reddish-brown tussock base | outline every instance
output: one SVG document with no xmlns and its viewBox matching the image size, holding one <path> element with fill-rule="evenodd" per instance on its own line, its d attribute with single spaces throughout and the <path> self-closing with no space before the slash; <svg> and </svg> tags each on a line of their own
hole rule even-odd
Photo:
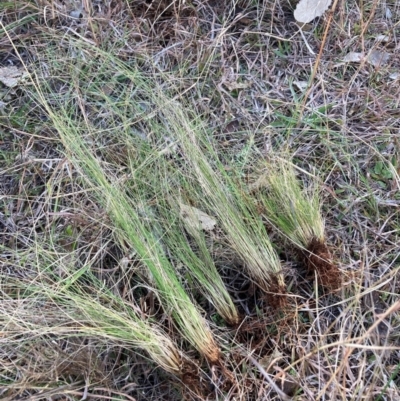
<svg viewBox="0 0 400 401">
<path fill-rule="evenodd" d="M 235 318 L 237 319 L 226 319 L 225 321 L 228 326 L 235 327 L 241 322 L 242 319 L 239 315 Z"/>
<path fill-rule="evenodd" d="M 204 354 L 211 365 L 219 365 L 221 361 L 222 355 L 220 350 L 216 345 L 212 351 L 208 350 L 207 355 L 205 352 Z"/>
<path fill-rule="evenodd" d="M 310 272 L 317 272 L 318 284 L 330 290 L 335 290 L 341 287 L 341 274 L 338 266 L 333 263 L 330 251 L 325 243 L 314 237 L 309 244 L 306 251 L 302 252 L 303 261 Z"/>
<path fill-rule="evenodd" d="M 268 288 L 265 292 L 265 297 L 268 306 L 279 312 L 287 306 L 287 297 L 286 288 L 281 285 L 276 277 L 273 277 Z"/>
<path fill-rule="evenodd" d="M 185 361 L 182 366 L 182 370 L 181 379 L 189 391 L 188 398 L 189 399 L 193 400 L 193 398 L 200 400 L 208 399 L 215 390 L 215 386 L 224 391 L 228 391 L 237 384 L 233 374 L 224 365 L 224 364 L 221 358 L 218 363 L 212 366 L 212 374 L 211 380 L 207 377 L 201 374 L 199 367 L 193 362 L 189 361 Z"/>
<path fill-rule="evenodd" d="M 212 387 L 210 382 L 203 380 L 199 371 L 199 367 L 194 363 L 189 361 L 185 361 L 182 366 L 181 371 L 182 369 L 181 379 L 183 383 L 187 388 L 190 393 L 190 399 L 196 398 L 200 400 L 201 399 L 205 399 L 212 391 Z"/>
</svg>

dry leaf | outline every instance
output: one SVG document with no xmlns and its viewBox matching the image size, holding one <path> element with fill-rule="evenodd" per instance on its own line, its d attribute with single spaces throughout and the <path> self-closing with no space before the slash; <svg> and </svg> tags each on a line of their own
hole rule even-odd
<svg viewBox="0 0 400 401">
<path fill-rule="evenodd" d="M 387 63 L 388 62 L 390 58 L 390 54 L 382 51 L 374 50 L 370 52 L 366 58 L 366 62 L 367 62 L 375 67 L 380 67 Z M 358 62 L 356 63 L 362 62 L 365 58 L 365 57 L 364 53 L 353 52 L 349 52 L 344 58 L 343 61 L 346 62 Z"/>
<path fill-rule="evenodd" d="M 389 42 L 389 38 L 390 39 L 388 35 L 380 34 L 382 35 L 377 35 L 375 39 L 376 41 L 381 42 Z"/>
<path fill-rule="evenodd" d="M 231 68 L 229 69 L 224 69 L 220 84 L 222 84 L 230 91 L 234 91 L 240 89 L 245 89 L 251 86 L 251 82 L 239 82 L 240 78 L 240 75 L 235 73 L 233 69 Z"/>
<path fill-rule="evenodd" d="M 309 81 L 293 81 L 293 83 L 298 89 L 302 91 L 306 89 L 307 88 L 309 83 L 307 82 Z"/>
<path fill-rule="evenodd" d="M 196 208 L 184 204 L 180 204 L 181 213 L 181 217 L 185 224 L 189 232 L 193 231 L 197 232 L 201 229 L 207 231 L 212 231 L 216 224 L 216 220 L 207 214 Z"/>
<path fill-rule="evenodd" d="M 80 19 L 82 15 L 82 9 L 76 9 L 78 10 L 74 10 L 69 13 L 70 17 L 74 18 L 75 19 Z"/>
<path fill-rule="evenodd" d="M 245 89 L 251 86 L 251 84 L 250 83 L 242 82 L 231 82 L 227 81 L 223 83 L 227 88 L 229 91 L 233 91 L 239 89 Z"/>
<path fill-rule="evenodd" d="M 300 0 L 294 12 L 294 16 L 297 21 L 301 23 L 309 23 L 314 19 L 324 14 L 331 4 L 332 0 Z"/>
<path fill-rule="evenodd" d="M 364 54 L 362 53 L 354 52 L 350 52 L 344 57 L 343 61 L 346 62 L 361 62 L 364 58 Z"/>
<path fill-rule="evenodd" d="M 269 368 L 271 364 L 276 363 L 281 359 L 285 358 L 284 357 L 283 353 L 278 350 L 279 349 L 274 348 L 271 354 L 269 354 L 260 359 L 259 363 L 265 368 L 267 369 Z"/>
<path fill-rule="evenodd" d="M 390 54 L 386 52 L 382 51 L 374 50 L 369 53 L 367 60 L 368 62 L 369 63 L 375 67 L 380 67 L 387 63 L 388 62 L 390 58 Z"/>
<path fill-rule="evenodd" d="M 28 75 L 23 68 L 20 68 L 13 66 L 9 67 L 4 67 L 0 68 L 0 82 L 1 82 L 5 85 L 10 88 L 17 86 L 20 81 L 24 78 L 28 76 Z"/>
<path fill-rule="evenodd" d="M 159 155 L 170 155 L 176 153 L 178 146 L 176 141 L 173 141 L 173 139 L 169 137 L 165 136 L 164 135 L 165 144 L 165 148 L 159 151 Z"/>
</svg>

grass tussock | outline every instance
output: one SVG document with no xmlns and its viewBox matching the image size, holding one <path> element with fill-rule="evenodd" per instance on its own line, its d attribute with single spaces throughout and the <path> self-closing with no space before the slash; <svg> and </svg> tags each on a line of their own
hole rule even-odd
<svg viewBox="0 0 400 401">
<path fill-rule="evenodd" d="M 399 362 L 399 165 L 398 48 L 400 9 L 394 1 L 336 2 L 334 11 L 301 28 L 293 22 L 293 6 L 287 2 L 116 0 L 111 2 L 19 1 L 0 2 L 0 398 L 4 400 L 96 399 L 141 401 L 200 400 L 363 400 L 396 401 L 400 399 Z M 298 265 L 299 258 L 322 286 L 334 291 L 320 291 Z"/>
<path fill-rule="evenodd" d="M 140 202 L 140 196 L 132 199 L 118 187 L 111 183 L 117 178 L 108 176 L 86 144 L 82 141 L 83 130 L 78 130 L 75 124 L 71 124 L 66 118 L 68 114 L 67 110 L 61 108 L 55 112 L 49 110 L 50 117 L 57 128 L 65 147 L 70 153 L 70 157 L 78 163 L 77 168 L 83 170 L 86 179 L 91 185 L 95 186 L 99 201 L 108 212 L 118 230 L 118 235 L 134 247 L 144 265 L 148 269 L 151 280 L 157 289 L 165 304 L 166 309 L 171 312 L 177 322 L 179 328 L 187 339 L 213 363 L 219 362 L 220 354 L 219 350 L 206 324 L 198 310 L 184 290 L 171 264 L 166 257 L 156 234 L 147 227 L 146 217 L 143 221 L 138 212 L 136 202 L 134 207 L 131 200 Z M 91 127 L 87 125 L 81 128 L 91 131 Z"/>
<path fill-rule="evenodd" d="M 202 126 L 191 121 L 185 113 L 181 104 L 176 101 L 171 102 L 159 91 L 156 98 L 158 106 L 168 121 L 174 135 L 181 147 L 184 157 L 191 167 L 191 174 L 200 187 L 202 192 L 197 194 L 197 204 L 214 213 L 218 218 L 227 240 L 231 247 L 242 260 L 248 273 L 260 287 L 267 291 L 284 294 L 285 288 L 280 261 L 258 216 L 253 201 L 244 195 L 244 188 L 237 176 L 230 176 L 213 148 L 213 144 Z"/>
<path fill-rule="evenodd" d="M 50 355 L 55 345 L 59 344 L 60 349 L 54 349 L 54 361 L 46 360 L 45 356 L 38 358 L 36 367 L 32 360 L 22 370 L 18 365 L 10 366 L 4 378 L 4 395 L 18 389 L 22 391 L 29 388 L 33 377 L 28 376 L 34 372 L 38 380 L 44 372 L 45 366 L 50 364 L 51 370 L 46 377 L 41 377 L 46 389 L 46 380 L 59 372 L 60 378 L 69 373 L 81 378 L 78 368 L 83 363 L 71 355 L 68 363 L 64 357 L 60 362 L 58 354 L 62 353 L 63 344 L 72 344 L 85 338 L 97 344 L 97 350 L 103 346 L 129 348 L 145 353 L 155 364 L 174 376 L 182 377 L 186 374 L 189 366 L 193 371 L 190 361 L 157 323 L 144 318 L 139 306 L 127 303 L 107 289 L 91 272 L 90 260 L 78 270 L 72 265 L 74 258 L 68 257 L 57 258 L 59 252 L 55 249 L 43 249 L 37 242 L 29 253 L 30 265 L 18 264 L 18 256 L 12 266 L 33 279 L 29 280 L 21 278 L 17 279 L 1 274 L 1 320 L 3 328 L 1 342 L 4 353 L 13 353 L 23 360 L 26 356 L 23 350 L 31 347 L 34 352 L 38 352 L 37 347 L 48 347 Z M 105 380 L 98 365 L 95 369 L 101 381 Z M 85 345 L 81 344 L 80 349 L 76 349 L 76 353 L 85 352 Z M 64 272 L 64 278 L 59 275 L 60 271 Z M 37 383 L 38 388 L 42 387 Z"/>
<path fill-rule="evenodd" d="M 276 158 L 265 167 L 261 176 L 252 187 L 261 189 L 260 195 L 262 204 L 265 210 L 266 218 L 282 232 L 298 249 L 302 260 L 310 271 L 316 273 L 320 284 L 330 289 L 338 289 L 341 283 L 340 272 L 333 260 L 325 239 L 325 226 L 321 211 L 321 205 L 317 187 L 315 183 L 313 188 L 302 188 L 299 180 L 296 176 L 295 170 L 290 158 Z"/>
</svg>

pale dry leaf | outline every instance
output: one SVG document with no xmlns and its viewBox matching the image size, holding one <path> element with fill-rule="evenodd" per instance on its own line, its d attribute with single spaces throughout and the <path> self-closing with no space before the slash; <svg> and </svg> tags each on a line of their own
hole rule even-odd
<svg viewBox="0 0 400 401">
<path fill-rule="evenodd" d="M 355 52 L 350 52 L 344 57 L 343 61 L 346 62 L 360 62 L 364 59 L 364 55 L 363 53 Z"/>
<path fill-rule="evenodd" d="M 250 83 L 242 82 L 231 82 L 227 81 L 223 83 L 227 88 L 230 91 L 232 91 L 240 89 L 245 89 L 251 86 L 251 84 Z"/>
<path fill-rule="evenodd" d="M 230 91 L 232 91 L 240 89 L 245 89 L 251 86 L 251 82 L 240 82 L 240 75 L 234 72 L 234 71 L 231 67 L 230 69 L 226 68 L 228 69 L 224 69 L 221 79 L 220 84 L 222 84 Z"/>
<path fill-rule="evenodd" d="M 159 155 L 170 155 L 176 153 L 176 152 L 178 148 L 177 142 L 172 139 L 172 138 L 165 136 L 164 135 L 165 144 L 165 148 L 159 151 Z"/>
<path fill-rule="evenodd" d="M 74 10 L 69 13 L 70 17 L 74 18 L 75 19 L 80 19 L 82 14 L 82 9 L 77 9 L 75 10 Z"/>
<path fill-rule="evenodd" d="M 284 358 L 284 356 L 282 352 L 275 348 L 274 348 L 271 354 L 269 354 L 260 359 L 259 363 L 265 368 L 267 369 L 274 363 L 275 363 Z"/>
<path fill-rule="evenodd" d="M 1 82 L 6 86 L 10 88 L 13 88 L 18 85 L 19 82 L 28 75 L 24 69 L 13 66 L 9 67 L 4 67 L 0 68 L 0 82 Z"/>
<path fill-rule="evenodd" d="M 293 81 L 293 84 L 300 90 L 304 91 L 308 86 L 308 81 Z"/>
<path fill-rule="evenodd" d="M 259 190 L 267 185 L 267 181 L 266 176 L 265 174 L 262 174 L 256 181 L 250 184 L 249 183 L 248 189 L 250 193 L 251 193 L 255 192 Z"/>
<path fill-rule="evenodd" d="M 309 23 L 314 19 L 323 15 L 327 10 L 331 4 L 333 0 L 300 0 L 294 12 L 294 16 L 297 21 L 301 23 Z"/>
<path fill-rule="evenodd" d="M 181 217 L 185 224 L 189 232 L 193 231 L 197 232 L 201 229 L 207 231 L 213 230 L 216 224 L 216 220 L 210 216 L 199 209 L 180 203 L 180 211 Z"/>
<path fill-rule="evenodd" d="M 375 39 L 378 42 L 389 42 L 389 38 L 390 39 L 388 35 L 380 34 L 381 35 L 377 35 Z"/>
<path fill-rule="evenodd" d="M 365 57 L 364 53 L 354 52 L 350 52 L 344 57 L 343 62 L 352 62 L 359 63 L 365 60 L 368 63 L 376 67 L 380 67 L 387 63 L 390 58 L 390 54 L 383 51 L 374 50 L 369 53 L 367 57 Z"/>
<path fill-rule="evenodd" d="M 389 60 L 390 58 L 390 54 L 384 51 L 382 51 L 374 50 L 370 52 L 366 61 L 375 67 L 381 67 L 386 64 Z"/>
</svg>

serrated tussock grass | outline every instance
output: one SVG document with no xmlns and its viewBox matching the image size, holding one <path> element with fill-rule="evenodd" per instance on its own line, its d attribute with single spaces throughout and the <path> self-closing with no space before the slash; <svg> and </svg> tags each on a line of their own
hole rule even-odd
<svg viewBox="0 0 400 401">
<path fill-rule="evenodd" d="M 90 273 L 90 266 L 85 266 L 82 271 L 66 264 L 67 259 L 55 250 L 46 251 L 36 243 L 30 258 L 36 261 L 35 270 L 36 277 L 32 280 L 22 280 L 0 275 L 2 298 L 0 318 L 4 329 L 2 338 L 9 345 L 14 342 L 33 341 L 37 338 L 50 335 L 60 339 L 85 336 L 94 340 L 145 351 L 156 364 L 174 375 L 181 375 L 182 361 L 183 354 L 161 328 L 156 323 L 143 319 L 140 315 L 139 309 L 127 304 L 119 297 L 114 295 Z M 56 272 L 59 271 L 70 272 L 62 280 Z M 15 265 L 20 271 L 24 271 L 24 266 Z M 81 281 L 81 277 L 85 278 L 85 286 Z"/>
<path fill-rule="evenodd" d="M 78 87 L 72 88 L 68 95 L 70 103 L 59 102 L 55 105 L 46 101 L 46 97 L 42 90 L 43 80 L 37 86 L 42 105 L 53 125 L 57 130 L 68 157 L 76 168 L 81 173 L 81 177 L 88 187 L 94 191 L 101 206 L 106 210 L 115 226 L 117 235 L 122 240 L 129 244 L 135 250 L 143 265 L 148 269 L 149 275 L 161 298 L 163 306 L 167 314 L 171 314 L 182 335 L 212 363 L 217 363 L 220 358 L 220 351 L 207 324 L 183 287 L 159 240 L 148 224 L 147 220 L 141 216 L 138 206 L 134 207 L 131 198 L 118 183 L 119 179 L 106 163 L 101 162 L 96 155 L 97 150 L 94 142 L 90 140 L 94 135 L 95 128 L 91 124 L 82 105 L 83 100 Z M 70 79 L 74 81 L 73 74 Z"/>
<path fill-rule="evenodd" d="M 181 220 L 178 215 L 179 209 L 170 204 L 159 204 L 158 215 L 162 218 L 169 229 L 163 238 L 168 248 L 181 264 L 183 269 L 194 279 L 195 283 L 191 290 L 196 290 L 204 295 L 207 300 L 212 304 L 223 319 L 230 325 L 237 325 L 239 322 L 239 316 L 236 308 L 216 268 L 210 252 L 207 248 L 205 237 L 200 227 L 197 231 L 189 228 L 187 224 L 183 225 Z M 197 252 L 193 250 L 191 243 L 196 246 Z M 190 244 L 187 236 L 190 235 Z"/>
<path fill-rule="evenodd" d="M 220 316 L 230 325 L 238 325 L 239 319 L 237 310 L 218 272 L 206 243 L 205 234 L 200 226 L 196 226 L 196 216 L 192 216 L 192 224 L 183 220 L 181 211 L 182 201 L 180 192 L 190 187 L 190 195 L 197 191 L 193 185 L 187 184 L 184 171 L 179 169 L 156 149 L 149 148 L 142 153 L 144 158 L 142 168 L 134 170 L 133 164 L 140 165 L 138 157 L 130 163 L 131 171 L 135 170 L 135 174 L 126 186 L 130 200 L 140 202 L 146 208 L 145 213 L 150 225 L 157 233 L 160 242 L 174 260 L 174 265 L 180 267 L 181 276 L 189 275 L 196 285 L 190 289 L 202 294 L 209 303 L 213 304 Z M 137 199 L 138 192 L 143 195 L 142 199 Z M 127 147 L 132 146 L 132 142 L 128 140 Z"/>
<path fill-rule="evenodd" d="M 332 260 L 331 253 L 326 243 L 324 221 L 321 212 L 321 206 L 317 186 L 311 190 L 302 188 L 296 174 L 290 157 L 279 158 L 277 157 L 267 163 L 253 188 L 259 191 L 260 198 L 265 210 L 267 219 L 295 244 L 303 261 L 309 270 L 317 273 L 318 280 L 320 284 L 330 289 L 337 289 L 340 284 L 340 272 L 337 266 Z"/>
<path fill-rule="evenodd" d="M 248 274 L 258 286 L 270 293 L 285 293 L 285 285 L 279 258 L 273 247 L 263 224 L 257 213 L 254 202 L 246 193 L 239 177 L 230 176 L 215 151 L 213 140 L 197 117 L 190 117 L 191 111 L 188 106 L 179 102 L 174 96 L 174 88 L 168 87 L 168 78 L 160 73 L 150 78 L 138 70 L 112 58 L 113 67 L 118 69 L 118 75 L 126 77 L 130 80 L 133 89 L 129 96 L 129 105 L 135 109 L 135 117 L 128 122 L 133 126 L 138 127 L 142 130 L 140 136 L 146 136 L 144 148 L 156 144 L 159 154 L 172 158 L 177 158 L 184 178 L 187 182 L 186 187 L 197 186 L 202 190 L 190 192 L 190 197 L 199 207 L 209 211 L 216 216 L 224 232 L 232 250 L 241 258 Z M 107 61 L 109 56 L 96 50 Z M 147 160 L 142 166 L 150 165 Z"/>
<path fill-rule="evenodd" d="M 285 287 L 280 260 L 270 241 L 264 226 L 256 211 L 254 202 L 247 194 L 238 177 L 231 177 L 218 157 L 213 146 L 213 141 L 205 131 L 204 126 L 190 118 L 183 105 L 176 100 L 167 97 L 160 87 L 149 87 L 148 92 L 155 94 L 152 99 L 163 120 L 168 121 L 169 132 L 179 145 L 180 154 L 190 167 L 187 173 L 192 181 L 201 187 L 202 193 L 195 196 L 197 204 L 212 212 L 217 218 L 233 251 L 241 258 L 248 274 L 258 286 L 269 292 L 280 293 L 285 293 Z"/>
</svg>

